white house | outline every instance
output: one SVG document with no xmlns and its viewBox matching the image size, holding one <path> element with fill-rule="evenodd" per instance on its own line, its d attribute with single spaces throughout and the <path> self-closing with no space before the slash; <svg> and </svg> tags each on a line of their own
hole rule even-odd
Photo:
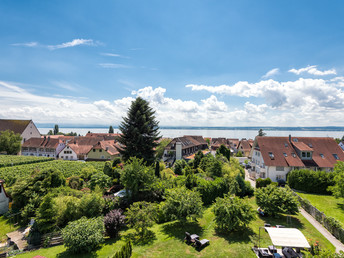
<svg viewBox="0 0 344 258">
<path fill-rule="evenodd" d="M 9 208 L 9 197 L 6 192 L 3 186 L 4 181 L 2 180 L 0 180 L 0 214 L 3 214 L 7 212 Z"/>
<path fill-rule="evenodd" d="M 256 178 L 269 178 L 275 182 L 280 179 L 286 180 L 287 173 L 293 169 L 306 168 L 316 170 L 332 171 L 337 161 L 344 161 L 344 154 L 343 152 L 333 138 L 327 137 L 277 137 L 257 136 L 253 144 L 250 155 L 251 160 L 252 170 Z"/>
<path fill-rule="evenodd" d="M 44 136 L 44 138 L 31 138 L 23 143 L 22 146 L 21 151 L 21 155 L 26 156 L 37 156 L 50 157 L 57 158 L 58 153 L 65 147 L 65 143 L 62 140 L 58 139 L 51 138 L 48 136 Z"/>
<path fill-rule="evenodd" d="M 23 143 L 27 140 L 33 137 L 38 138 L 42 136 L 35 125 L 32 120 L 14 120 L 0 119 L 0 132 L 3 131 L 10 130 L 21 135 L 22 139 L 22 143 Z"/>
</svg>

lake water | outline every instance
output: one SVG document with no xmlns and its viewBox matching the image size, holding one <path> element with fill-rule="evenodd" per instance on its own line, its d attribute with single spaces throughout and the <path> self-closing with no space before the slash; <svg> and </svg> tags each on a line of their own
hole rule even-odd
<svg viewBox="0 0 344 258">
<path fill-rule="evenodd" d="M 201 129 L 182 129 L 175 128 L 173 129 L 160 129 L 162 137 L 167 137 L 172 138 L 187 135 L 200 135 L 204 137 L 209 137 L 213 138 L 217 137 L 234 138 L 243 139 L 241 138 L 254 139 L 257 134 L 258 134 L 258 130 L 240 129 Z M 303 137 L 325 137 L 342 138 L 344 134 L 344 130 L 334 130 L 332 131 L 327 129 L 325 130 L 264 130 L 267 136 L 290 136 L 288 135 Z M 64 133 L 75 132 L 81 135 L 86 135 L 88 131 L 95 133 L 107 133 L 109 128 L 65 128 L 61 127 L 59 130 Z M 41 134 L 47 134 L 49 130 L 52 130 L 52 128 L 38 128 Z M 118 128 L 114 128 L 115 133 L 119 132 Z"/>
</svg>

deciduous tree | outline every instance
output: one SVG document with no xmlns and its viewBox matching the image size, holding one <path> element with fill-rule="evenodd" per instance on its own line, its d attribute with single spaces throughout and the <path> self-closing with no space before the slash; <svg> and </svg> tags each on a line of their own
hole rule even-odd
<svg viewBox="0 0 344 258">
<path fill-rule="evenodd" d="M 13 131 L 7 130 L 5 131 L 0 132 L 0 152 L 4 151 L 5 152 L 10 155 L 13 155 L 18 153 L 19 151 L 20 153 L 21 146 L 21 142 L 22 138 L 21 138 L 20 134 L 15 134 Z"/>
</svg>

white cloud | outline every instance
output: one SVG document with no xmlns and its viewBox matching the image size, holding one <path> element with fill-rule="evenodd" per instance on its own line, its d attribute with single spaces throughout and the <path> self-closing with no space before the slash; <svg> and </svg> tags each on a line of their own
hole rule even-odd
<svg viewBox="0 0 344 258">
<path fill-rule="evenodd" d="M 36 47 L 38 46 L 38 42 L 27 42 L 25 43 L 15 43 L 10 45 L 14 46 L 18 46 L 31 47 Z"/>
<path fill-rule="evenodd" d="M 307 73 L 313 75 L 321 76 L 328 75 L 336 75 L 337 73 L 335 69 L 333 69 L 322 71 L 318 70 L 316 65 L 312 65 L 314 66 L 308 66 L 304 68 L 296 69 L 294 68 L 289 70 L 289 72 L 299 75 L 302 73 Z"/>
<path fill-rule="evenodd" d="M 272 69 L 266 73 L 266 74 L 261 77 L 265 79 L 268 78 L 269 78 L 273 76 L 278 74 L 279 72 L 279 68 L 275 68 L 273 69 Z"/>
<path fill-rule="evenodd" d="M 125 58 L 129 58 L 129 57 L 118 54 L 112 53 L 101 53 L 101 55 L 105 56 L 114 57 Z"/>
<path fill-rule="evenodd" d="M 121 64 L 111 63 L 99 63 L 98 65 L 102 67 L 103 68 L 113 69 L 124 68 L 131 68 L 131 66 Z"/>
<path fill-rule="evenodd" d="M 64 48 L 75 47 L 75 46 L 84 45 L 92 46 L 96 45 L 94 41 L 91 39 L 73 39 L 72 41 L 63 43 L 58 45 L 49 45 L 48 48 L 52 50 Z"/>
</svg>

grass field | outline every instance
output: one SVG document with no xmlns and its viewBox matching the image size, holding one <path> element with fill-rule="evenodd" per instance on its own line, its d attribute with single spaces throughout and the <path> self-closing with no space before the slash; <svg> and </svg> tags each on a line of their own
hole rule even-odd
<svg viewBox="0 0 344 258">
<path fill-rule="evenodd" d="M 280 224 L 290 227 L 296 227 L 302 231 L 306 238 L 319 241 L 320 246 L 335 251 L 334 246 L 326 239 L 300 214 L 295 216 L 291 216 L 291 224 L 287 225 L 285 215 L 278 218 L 263 218 L 258 217 L 255 221 L 251 223 L 247 229 L 241 231 L 223 235 L 215 230 L 214 215 L 210 207 L 205 210 L 202 218 L 196 222 L 184 224 L 175 221 L 162 224 L 157 224 L 152 227 L 150 236 L 142 241 L 133 240 L 133 257 L 256 257 L 251 249 L 258 239 L 259 227 L 264 225 L 264 223 L 269 223 L 273 225 Z M 98 250 L 91 254 L 73 255 L 67 252 L 63 245 L 39 250 L 16 256 L 21 258 L 39 255 L 47 257 L 109 257 L 119 249 L 124 244 L 126 239 L 133 239 L 133 230 L 127 230 L 122 232 L 120 237 L 116 239 L 107 239 L 103 245 Z M 183 242 L 185 231 L 198 234 L 202 238 L 210 239 L 210 245 L 199 251 Z M 271 243 L 268 234 L 261 230 L 262 235 L 261 240 L 261 246 L 267 246 Z M 257 208 L 254 198 L 250 198 L 250 202 L 254 208 Z"/>
<path fill-rule="evenodd" d="M 307 194 L 305 193 L 297 193 L 303 198 L 309 200 L 311 204 L 317 208 L 319 210 L 325 213 L 326 216 L 332 217 L 339 221 L 342 225 L 344 228 L 344 199 L 340 198 L 336 199 L 335 197 L 328 195 Z"/>
<path fill-rule="evenodd" d="M 3 242 L 7 240 L 6 234 L 13 231 L 17 230 L 19 227 L 18 225 L 14 225 L 7 219 L 2 216 L 0 216 L 0 242 Z"/>
</svg>

